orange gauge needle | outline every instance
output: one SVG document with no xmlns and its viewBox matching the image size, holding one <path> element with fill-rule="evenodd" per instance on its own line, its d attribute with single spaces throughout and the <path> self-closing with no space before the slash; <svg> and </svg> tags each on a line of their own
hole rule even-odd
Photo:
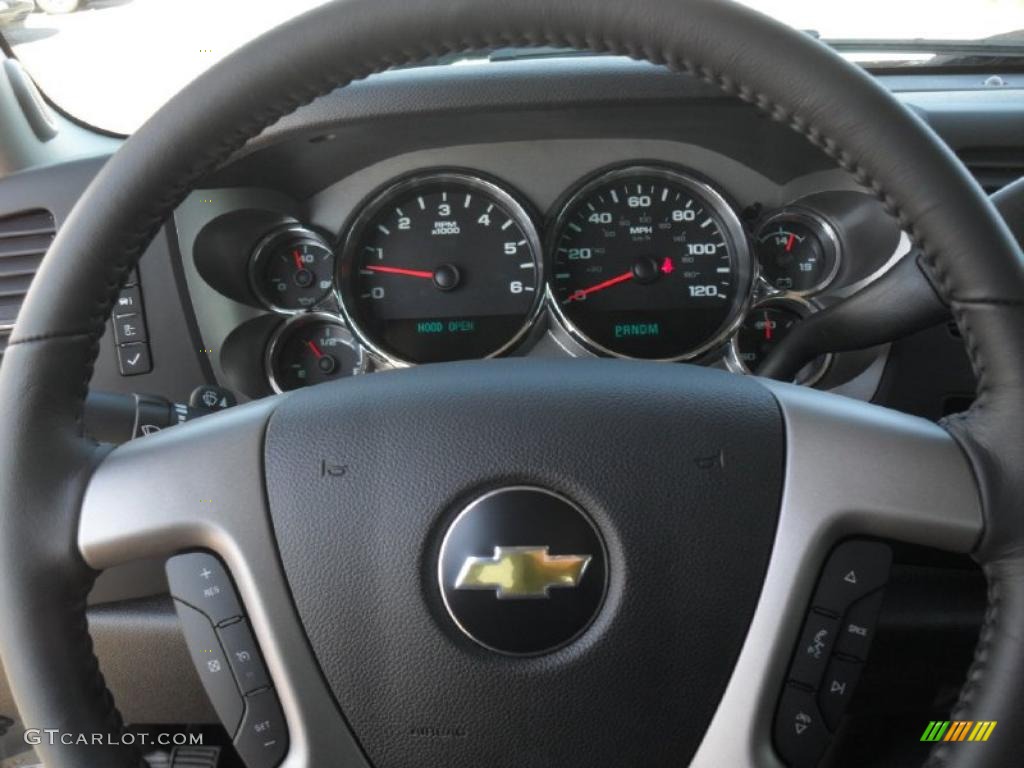
<svg viewBox="0 0 1024 768">
<path fill-rule="evenodd" d="M 634 273 L 629 271 L 587 288 L 575 291 L 562 303 L 567 303 L 581 300 L 588 295 L 630 280 L 634 278 Z"/>
</svg>

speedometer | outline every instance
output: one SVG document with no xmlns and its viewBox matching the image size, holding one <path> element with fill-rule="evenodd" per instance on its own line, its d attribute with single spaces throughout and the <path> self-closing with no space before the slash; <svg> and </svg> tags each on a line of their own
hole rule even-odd
<svg viewBox="0 0 1024 768">
<path fill-rule="evenodd" d="M 528 214 L 512 196 L 493 183 L 464 173 L 441 172 L 407 179 L 384 191 L 367 205 L 351 227 L 344 250 L 338 282 L 349 326 L 378 357 L 399 365 L 495 356 L 509 349 L 527 331 L 542 302 L 542 281 L 539 238 Z"/>
<path fill-rule="evenodd" d="M 607 172 L 585 184 L 571 196 L 558 215 L 550 244 L 552 266 L 549 287 L 551 304 L 567 329 L 592 350 L 613 356 L 666 360 L 690 359 L 723 342 L 738 323 L 750 293 L 752 270 L 748 241 L 738 218 L 723 196 L 701 180 L 668 168 L 636 166 Z"/>
</svg>

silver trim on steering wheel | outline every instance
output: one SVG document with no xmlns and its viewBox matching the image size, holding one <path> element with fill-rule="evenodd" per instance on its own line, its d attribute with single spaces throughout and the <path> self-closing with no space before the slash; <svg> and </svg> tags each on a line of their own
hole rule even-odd
<svg viewBox="0 0 1024 768">
<path fill-rule="evenodd" d="M 980 503 L 973 473 L 954 438 L 934 423 L 868 404 L 793 385 L 765 382 L 779 401 L 786 428 L 786 476 L 776 538 L 760 599 L 728 686 L 692 764 L 708 768 L 780 767 L 771 745 L 771 724 L 785 669 L 819 569 L 832 545 L 850 535 L 878 536 L 958 552 L 970 552 L 983 529 Z M 99 570 L 140 558 L 169 556 L 195 547 L 212 551 L 222 558 L 233 576 L 266 659 L 288 723 L 291 746 L 283 768 L 331 765 L 366 766 L 309 648 L 279 560 L 263 486 L 263 434 L 280 397 L 248 404 L 123 445 L 109 454 L 93 475 L 83 500 L 78 545 L 87 564 Z"/>
</svg>

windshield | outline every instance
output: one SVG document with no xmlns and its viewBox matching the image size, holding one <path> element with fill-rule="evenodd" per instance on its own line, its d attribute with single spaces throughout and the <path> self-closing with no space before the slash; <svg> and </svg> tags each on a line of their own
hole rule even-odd
<svg viewBox="0 0 1024 768">
<path fill-rule="evenodd" d="M 7 41 L 46 94 L 65 111 L 90 124 L 117 133 L 130 133 L 189 81 L 242 44 L 291 17 L 322 4 L 325 0 L 36 0 L 36 6 L 52 10 L 27 13 L 33 2 L 0 1 L 0 26 Z M 857 44 L 836 46 L 855 59 L 896 64 L 925 64 L 941 52 L 943 65 L 956 64 L 955 50 L 928 49 L 936 41 L 986 41 L 986 45 L 999 43 L 1003 55 L 1019 46 L 1024 57 L 1024 0 L 743 0 L 749 5 L 829 41 L 855 40 Z M 895 50 L 881 50 L 865 43 L 900 40 Z"/>
</svg>

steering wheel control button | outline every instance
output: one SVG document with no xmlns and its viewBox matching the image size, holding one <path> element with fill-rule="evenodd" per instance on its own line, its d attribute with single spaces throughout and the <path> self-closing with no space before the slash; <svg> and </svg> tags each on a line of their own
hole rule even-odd
<svg viewBox="0 0 1024 768">
<path fill-rule="evenodd" d="M 248 693 L 269 686 L 269 678 L 248 622 L 243 619 L 216 630 L 220 641 L 242 693 Z"/>
<path fill-rule="evenodd" d="M 853 604 L 841 622 L 840 629 L 836 645 L 836 652 L 862 661 L 867 659 L 868 654 L 876 630 L 877 618 L 881 608 L 884 592 L 879 590 Z"/>
<path fill-rule="evenodd" d="M 892 559 L 891 548 L 881 543 L 855 540 L 842 543 L 832 553 L 823 571 L 813 602 L 814 608 L 841 616 L 853 602 L 883 587 L 887 582 Z"/>
<path fill-rule="evenodd" d="M 206 616 L 180 600 L 175 600 L 175 605 L 188 648 L 204 688 L 216 713 L 229 733 L 234 733 L 242 719 L 243 702 L 227 659 L 211 623 Z"/>
<path fill-rule="evenodd" d="M 860 662 L 846 660 L 835 656 L 830 662 L 819 691 L 819 705 L 826 724 L 829 730 L 835 732 L 852 697 L 863 666 Z"/>
<path fill-rule="evenodd" d="M 287 728 L 276 692 L 272 688 L 245 696 L 245 716 L 234 740 L 234 745 L 246 768 L 274 768 L 280 764 L 286 754 L 288 746 Z"/>
<path fill-rule="evenodd" d="M 217 626 L 244 615 L 227 571 L 215 556 L 205 553 L 190 553 L 172 557 L 167 561 L 166 569 L 171 595 L 201 611 Z"/>
<path fill-rule="evenodd" d="M 793 767 L 816 766 L 829 741 L 829 733 L 836 730 L 852 697 L 872 642 L 892 559 L 891 549 L 886 544 L 857 540 L 841 543 L 831 554 L 824 568 L 789 670 L 789 682 L 782 695 L 775 725 L 775 741 L 780 754 Z"/>
<path fill-rule="evenodd" d="M 514 487 L 488 493 L 467 506 L 450 526 L 441 546 L 438 571 L 443 601 L 454 624 L 472 640 L 491 650 L 514 655 L 543 653 L 560 648 L 579 636 L 591 623 L 604 601 L 607 572 L 605 548 L 598 532 L 586 514 L 572 502 L 552 492 L 538 488 Z"/>
<path fill-rule="evenodd" d="M 139 342 L 117 346 L 117 356 L 119 371 L 122 376 L 131 376 L 149 373 L 152 369 L 152 362 L 148 344 Z"/>
<path fill-rule="evenodd" d="M 790 680 L 815 688 L 822 678 L 838 634 L 839 624 L 837 619 L 812 611 L 805 622 L 790 670 Z"/>
<path fill-rule="evenodd" d="M 815 768 L 829 744 L 830 734 L 825 724 L 812 692 L 790 685 L 785 690 L 781 698 L 775 721 L 774 740 L 776 748 L 785 763 L 793 768 Z"/>
</svg>

